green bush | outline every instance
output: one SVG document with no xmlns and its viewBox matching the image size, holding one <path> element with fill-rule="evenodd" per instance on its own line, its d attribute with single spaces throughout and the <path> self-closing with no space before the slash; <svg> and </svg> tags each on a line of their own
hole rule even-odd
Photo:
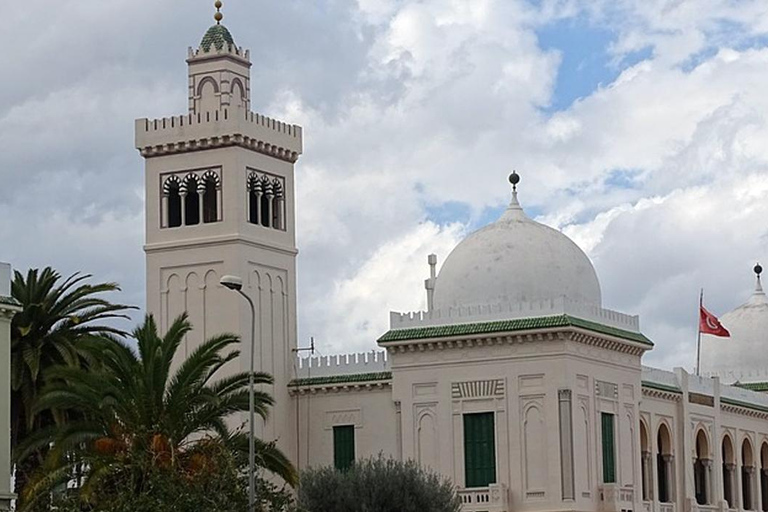
<svg viewBox="0 0 768 512">
<path fill-rule="evenodd" d="M 461 505 L 454 486 L 450 481 L 432 472 L 424 470 L 414 461 L 400 462 L 380 456 L 376 458 L 357 461 L 348 471 L 340 472 L 331 467 L 311 468 L 301 473 L 299 482 L 298 503 L 300 512 L 460 512 Z"/>
</svg>

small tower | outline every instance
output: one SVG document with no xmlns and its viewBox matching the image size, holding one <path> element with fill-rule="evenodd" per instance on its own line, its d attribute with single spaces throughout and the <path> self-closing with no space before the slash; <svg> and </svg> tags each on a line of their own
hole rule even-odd
<svg viewBox="0 0 768 512">
<path fill-rule="evenodd" d="M 163 333 L 178 315 L 186 311 L 194 328 L 179 351 L 180 357 L 187 357 L 204 339 L 225 332 L 235 332 L 243 340 L 239 365 L 231 364 L 228 372 L 247 371 L 250 354 L 250 311 L 245 303 L 218 283 L 223 274 L 241 275 L 245 291 L 256 303 L 255 369 L 274 375 L 273 395 L 277 404 L 260 436 L 267 441 L 278 439 L 280 447 L 290 456 L 295 443 L 288 437 L 295 431 L 293 411 L 286 387 L 291 375 L 293 350 L 296 346 L 296 254 L 294 187 L 294 165 L 302 151 L 302 128 L 250 112 L 250 52 L 236 46 L 232 35 L 222 23 L 221 2 L 216 1 L 216 24 L 209 28 L 197 49 L 189 51 L 189 113 L 164 119 L 140 119 L 136 121 L 136 147 L 145 159 L 147 310 L 154 315 Z"/>
</svg>

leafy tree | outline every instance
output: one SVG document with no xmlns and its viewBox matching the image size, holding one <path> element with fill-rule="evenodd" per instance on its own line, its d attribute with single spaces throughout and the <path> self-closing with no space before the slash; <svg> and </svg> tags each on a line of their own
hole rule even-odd
<svg viewBox="0 0 768 512">
<path fill-rule="evenodd" d="M 33 405 L 49 375 L 49 370 L 55 366 L 85 367 L 93 360 L 93 354 L 85 349 L 86 344 L 105 335 L 122 334 L 120 330 L 103 323 L 118 318 L 125 319 L 129 306 L 112 303 L 99 296 L 104 293 L 118 291 L 119 287 L 114 283 L 89 284 L 90 275 L 74 274 L 62 281 L 60 274 L 49 267 L 42 270 L 32 269 L 25 276 L 16 271 L 10 292 L 24 309 L 13 318 L 11 329 L 11 436 L 13 448 L 26 441 L 30 433 L 66 419 L 65 415 L 55 409 L 39 408 L 33 411 Z M 16 490 L 23 489 L 29 477 L 42 462 L 44 451 L 38 450 L 23 458 L 16 457 Z"/>
<path fill-rule="evenodd" d="M 53 499 L 53 508 L 59 512 L 81 512 L 85 510 L 112 512 L 226 512 L 247 510 L 248 497 L 246 476 L 237 460 L 225 445 L 210 441 L 201 447 L 206 455 L 207 465 L 183 473 L 161 468 L 148 468 L 142 490 L 138 494 L 130 483 L 117 482 L 93 505 L 84 504 L 78 493 L 61 493 Z M 264 512 L 286 512 L 291 509 L 293 502 L 292 493 L 284 488 L 280 488 L 260 477 L 257 482 L 257 496 Z"/>
<path fill-rule="evenodd" d="M 160 337 L 152 315 L 132 333 L 138 344 L 138 354 L 125 341 L 115 338 L 101 348 L 100 367 L 88 369 L 61 365 L 50 370 L 52 382 L 43 389 L 34 410 L 56 409 L 80 412 L 81 418 L 63 426 L 44 429 L 37 433 L 24 448 L 28 450 L 53 443 L 44 468 L 28 486 L 23 497 L 30 502 L 46 497 L 52 489 L 76 478 L 80 497 L 86 503 L 98 505 L 101 497 L 122 488 L 132 489 L 136 496 L 144 496 L 156 470 L 178 475 L 189 475 L 201 470 L 216 471 L 216 458 L 209 455 L 211 446 L 225 446 L 241 464 L 247 439 L 242 432 L 232 433 L 226 423 L 228 416 L 249 410 L 249 373 L 245 372 L 217 379 L 217 372 L 240 355 L 232 346 L 240 342 L 236 335 L 224 334 L 206 340 L 173 372 L 172 363 L 180 345 L 192 328 L 184 313 L 173 322 L 165 336 Z M 257 440 L 259 464 L 291 484 L 296 483 L 296 473 L 289 461 L 273 444 Z M 255 412 L 265 419 L 273 400 L 268 393 L 256 391 Z M 256 385 L 272 383 L 272 377 L 264 373 L 254 373 Z"/>
<path fill-rule="evenodd" d="M 461 508 L 460 500 L 451 482 L 432 472 L 423 469 L 414 461 L 400 462 L 380 456 L 376 458 L 356 461 L 350 469 L 340 472 L 331 467 L 313 468 L 301 473 L 298 497 L 299 509 L 304 512 L 459 512 Z"/>
</svg>

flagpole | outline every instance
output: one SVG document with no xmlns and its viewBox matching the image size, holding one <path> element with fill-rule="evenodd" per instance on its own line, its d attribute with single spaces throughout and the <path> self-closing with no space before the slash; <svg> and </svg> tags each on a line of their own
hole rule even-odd
<svg viewBox="0 0 768 512">
<path fill-rule="evenodd" d="M 701 314 L 701 309 L 703 306 L 703 287 L 700 292 L 699 312 L 698 313 L 699 318 L 697 322 L 697 329 L 698 333 L 697 338 L 697 351 L 696 362 L 695 375 L 699 377 L 700 371 L 700 363 L 701 341 L 701 322 L 700 318 Z"/>
</svg>

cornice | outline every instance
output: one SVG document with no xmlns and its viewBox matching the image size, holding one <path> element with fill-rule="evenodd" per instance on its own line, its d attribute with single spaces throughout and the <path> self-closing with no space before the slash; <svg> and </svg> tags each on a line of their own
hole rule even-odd
<svg viewBox="0 0 768 512">
<path fill-rule="evenodd" d="M 642 382 L 642 395 L 652 398 L 675 402 L 679 402 L 682 397 L 682 392 L 678 390 L 673 390 L 664 386 L 656 387 L 655 383 L 650 383 Z"/>
<path fill-rule="evenodd" d="M 631 355 L 640 356 L 647 350 L 648 346 L 605 335 L 600 335 L 585 329 L 567 326 L 547 329 L 533 329 L 524 331 L 471 335 L 462 335 L 392 342 L 388 342 L 381 344 L 391 353 L 420 352 L 436 350 L 464 349 L 468 348 L 501 345 L 510 345 L 524 343 L 548 341 L 571 341 Z"/>
<path fill-rule="evenodd" d="M 247 149 L 291 163 L 295 163 L 299 157 L 298 152 L 261 140 L 237 133 L 232 133 L 177 142 L 139 148 L 140 154 L 145 158 L 149 158 L 214 149 L 237 146 Z"/>
<path fill-rule="evenodd" d="M 295 395 L 315 394 L 320 393 L 374 391 L 387 388 L 391 388 L 392 378 L 392 372 L 378 372 L 376 373 L 341 375 L 337 375 L 318 377 L 295 379 L 288 384 L 290 394 Z"/>
<path fill-rule="evenodd" d="M 768 407 L 761 406 L 756 404 L 752 404 L 724 397 L 720 397 L 720 407 L 722 411 L 737 414 L 763 419 L 768 419 Z"/>
<path fill-rule="evenodd" d="M 148 244 L 143 247 L 146 254 L 193 248 L 202 248 L 210 246 L 217 246 L 228 243 L 244 243 L 251 246 L 291 256 L 295 256 L 299 253 L 298 249 L 279 245 L 273 245 L 248 239 L 240 235 L 223 235 L 217 236 L 186 239 L 182 240 Z"/>
</svg>

